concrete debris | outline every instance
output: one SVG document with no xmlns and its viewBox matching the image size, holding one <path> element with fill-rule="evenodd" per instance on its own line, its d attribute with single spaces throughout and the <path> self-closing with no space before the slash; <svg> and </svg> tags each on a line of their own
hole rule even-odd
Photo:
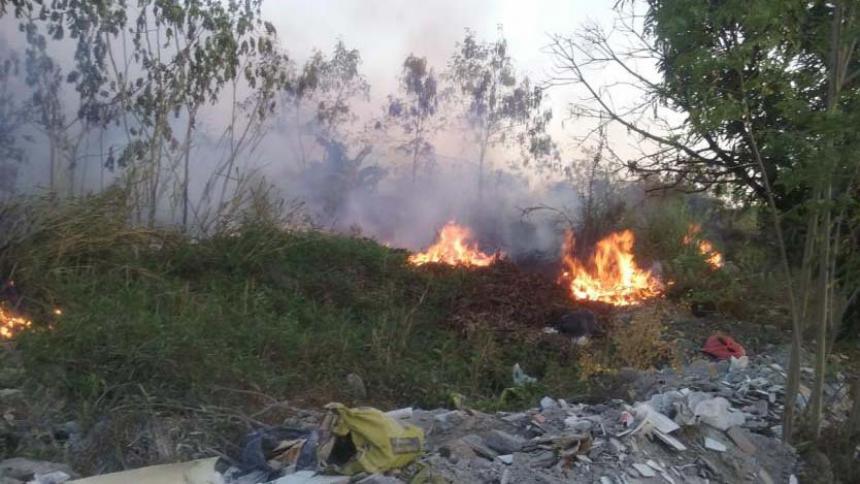
<svg viewBox="0 0 860 484">
<path fill-rule="evenodd" d="M 632 465 L 639 473 L 643 477 L 647 478 L 656 477 L 656 471 L 649 466 L 645 464 L 637 463 L 633 463 Z"/>
<path fill-rule="evenodd" d="M 709 437 L 705 437 L 704 444 L 705 448 L 719 452 L 725 452 L 729 449 L 726 445 L 715 439 Z"/>
</svg>

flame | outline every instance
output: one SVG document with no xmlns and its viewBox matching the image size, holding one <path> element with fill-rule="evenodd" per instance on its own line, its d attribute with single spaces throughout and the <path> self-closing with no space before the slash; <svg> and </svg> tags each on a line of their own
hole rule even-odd
<svg viewBox="0 0 860 484">
<path fill-rule="evenodd" d="M 0 339 L 6 340 L 11 339 L 20 332 L 32 326 L 32 322 L 22 317 L 17 316 L 0 305 Z"/>
<path fill-rule="evenodd" d="M 705 257 L 705 261 L 714 269 L 720 269 L 723 265 L 723 258 L 721 253 L 715 249 L 710 241 L 700 238 L 701 228 L 700 224 L 690 224 L 686 235 L 684 236 L 683 241 L 684 245 L 689 245 L 694 242 L 696 242 L 699 252 Z"/>
<path fill-rule="evenodd" d="M 641 269 L 636 262 L 632 250 L 636 239 L 631 230 L 624 230 L 619 232 L 611 233 L 596 244 L 594 253 L 586 264 L 572 256 L 575 240 L 572 231 L 566 231 L 562 254 L 564 269 L 561 277 L 569 286 L 573 299 L 598 301 L 620 306 L 632 305 L 660 295 L 663 289 L 662 283 L 649 271 Z"/>
<path fill-rule="evenodd" d="M 480 251 L 476 243 L 471 241 L 473 237 L 471 232 L 467 227 L 461 226 L 453 222 L 448 222 L 440 232 L 436 242 L 425 251 L 411 255 L 408 260 L 413 265 L 421 265 L 429 263 L 442 263 L 450 265 L 475 266 L 480 267 L 489 266 L 498 259 L 497 255 L 489 255 Z"/>
</svg>

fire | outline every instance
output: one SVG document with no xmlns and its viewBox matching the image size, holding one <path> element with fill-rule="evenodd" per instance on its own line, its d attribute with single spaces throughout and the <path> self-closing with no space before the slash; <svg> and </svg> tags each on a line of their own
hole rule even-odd
<svg viewBox="0 0 860 484">
<path fill-rule="evenodd" d="M 473 236 L 470 230 L 453 222 L 448 222 L 441 230 L 436 242 L 425 251 L 411 255 L 408 260 L 412 265 L 421 265 L 429 263 L 442 263 L 450 265 L 475 266 L 480 267 L 489 266 L 498 259 L 497 255 L 489 255 L 480 251 L 476 243 L 472 241 Z"/>
<path fill-rule="evenodd" d="M 611 233 L 596 244 L 594 253 L 585 264 L 572 256 L 575 240 L 571 230 L 566 233 L 562 254 L 564 268 L 561 279 L 569 285 L 573 299 L 598 301 L 620 306 L 632 305 L 660 295 L 663 289 L 662 283 L 649 271 L 641 269 L 636 262 L 632 250 L 636 239 L 631 230 L 624 230 L 619 232 Z"/>
<path fill-rule="evenodd" d="M 700 238 L 701 228 L 700 224 L 690 224 L 688 231 L 683 240 L 684 245 L 688 245 L 696 241 L 699 252 L 705 257 L 705 261 L 714 269 L 720 269 L 723 265 L 723 261 L 722 254 L 714 248 L 710 241 Z"/>
<path fill-rule="evenodd" d="M 33 322 L 22 317 L 17 316 L 0 305 L 0 339 L 6 340 L 11 339 L 21 331 L 31 327 Z"/>
</svg>

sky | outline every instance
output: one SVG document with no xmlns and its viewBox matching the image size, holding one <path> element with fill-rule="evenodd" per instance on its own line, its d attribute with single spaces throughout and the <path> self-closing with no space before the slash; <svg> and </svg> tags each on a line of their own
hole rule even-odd
<svg viewBox="0 0 860 484">
<path fill-rule="evenodd" d="M 512 57 L 520 72 L 539 82 L 552 76 L 553 60 L 545 51 L 550 34 L 571 34 L 587 22 L 610 23 L 613 17 L 612 6 L 616 0 L 351 0 L 269 0 L 264 5 L 264 16 L 276 26 L 284 47 L 301 62 L 313 49 L 329 51 L 337 39 L 342 39 L 346 46 L 359 49 L 363 61 L 362 70 L 370 81 L 372 104 L 379 106 L 388 94 L 396 91 L 402 61 L 410 54 L 426 58 L 437 71 L 443 70 L 458 41 L 462 39 L 467 28 L 474 30 L 480 39 L 494 40 L 500 25 L 508 41 Z M 571 89 L 557 88 L 549 93 L 549 101 L 555 115 L 552 132 L 563 147 L 565 134 L 561 122 L 575 93 Z"/>
</svg>

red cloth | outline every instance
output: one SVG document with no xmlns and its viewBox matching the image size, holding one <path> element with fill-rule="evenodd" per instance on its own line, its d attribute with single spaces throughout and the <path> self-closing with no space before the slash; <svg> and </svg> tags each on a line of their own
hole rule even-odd
<svg viewBox="0 0 860 484">
<path fill-rule="evenodd" d="M 747 355 L 744 347 L 730 337 L 718 334 L 716 334 L 709 337 L 706 341 L 702 349 L 703 352 L 722 360 L 727 359 L 733 356 L 737 358 Z"/>
</svg>

